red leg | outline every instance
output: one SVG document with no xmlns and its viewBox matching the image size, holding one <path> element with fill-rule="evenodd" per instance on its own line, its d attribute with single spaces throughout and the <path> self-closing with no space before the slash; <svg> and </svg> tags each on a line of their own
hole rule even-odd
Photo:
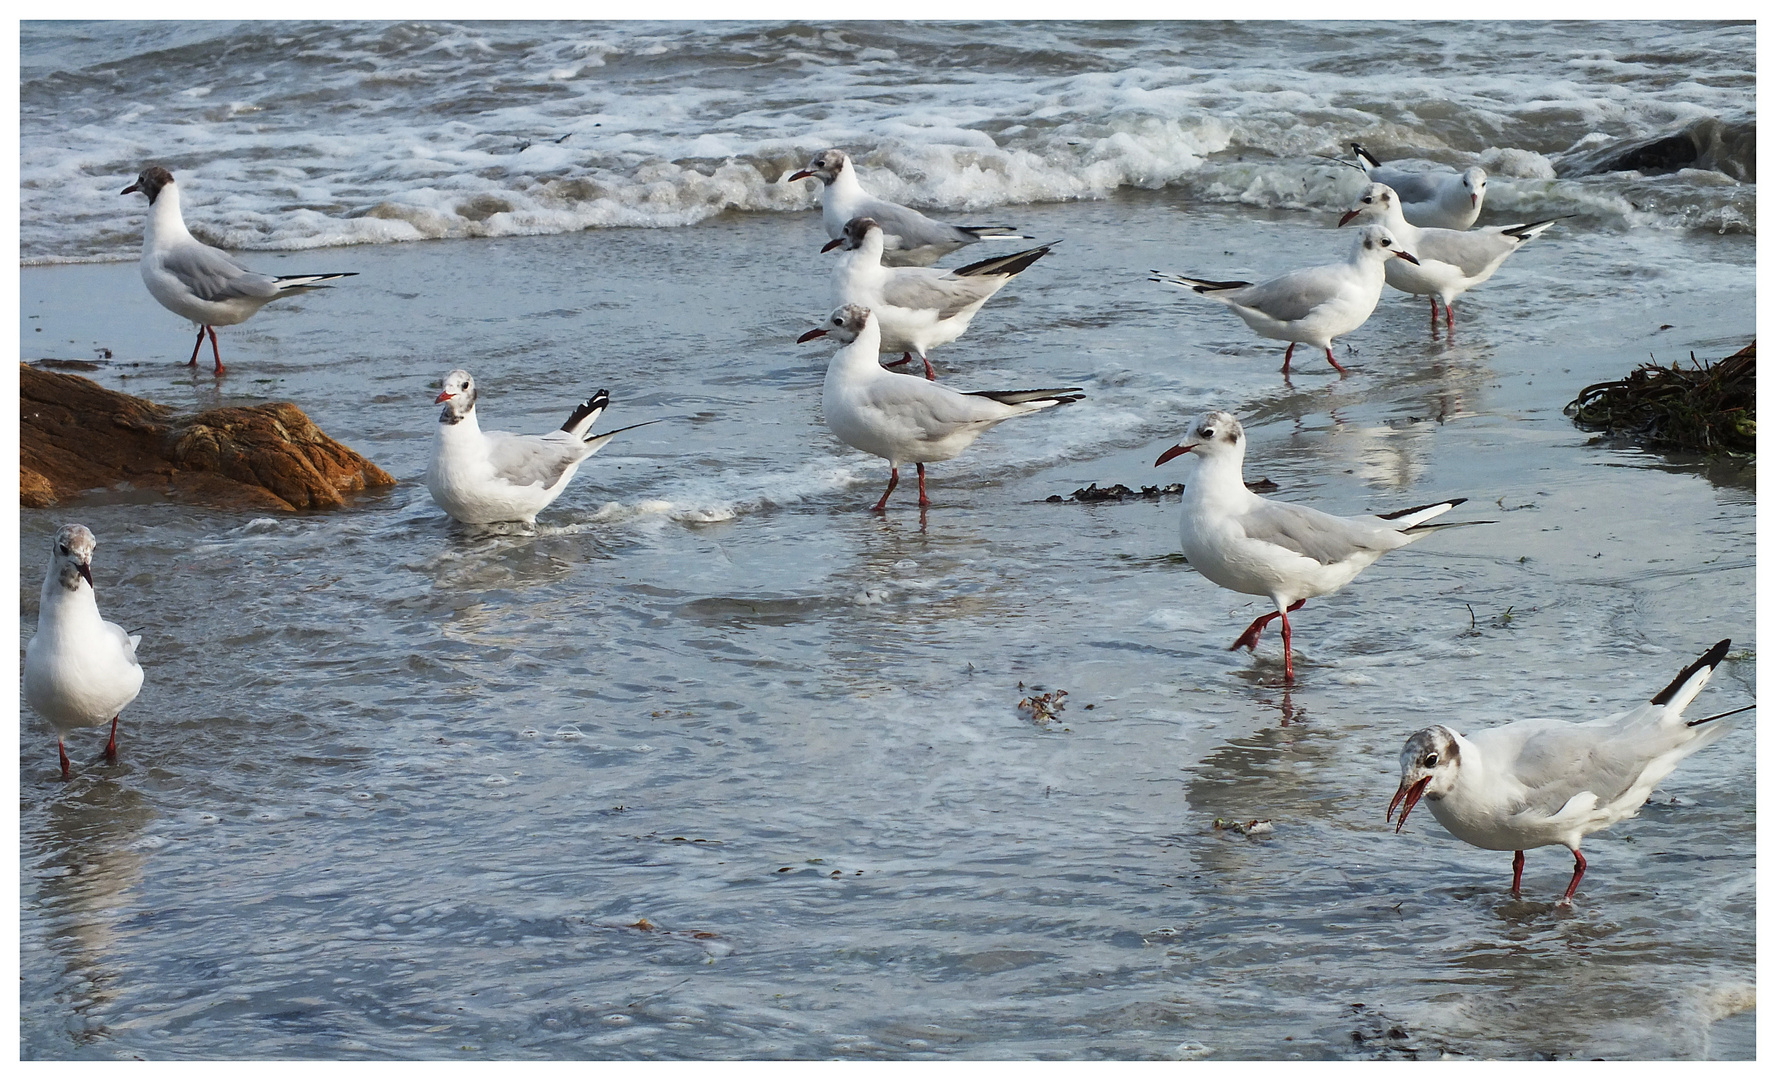
<svg viewBox="0 0 1775 1080">
<path fill-rule="evenodd" d="M 198 355 L 204 342 L 206 327 L 200 325 L 198 330 L 193 352 L 187 366 L 195 367 Z"/>
<path fill-rule="evenodd" d="M 107 761 L 114 762 L 117 760 L 117 747 L 116 738 L 118 721 L 121 717 L 114 717 L 113 723 L 109 740 L 105 748 L 105 756 Z"/>
<path fill-rule="evenodd" d="M 1285 354 L 1284 364 L 1281 370 L 1286 374 L 1290 369 L 1290 365 L 1293 351 L 1296 343 L 1291 342 Z"/>
<path fill-rule="evenodd" d="M 1525 861 L 1525 853 L 1521 849 L 1514 852 L 1513 867 L 1513 879 L 1511 889 L 1511 896 L 1520 898 L 1520 881 Z"/>
<path fill-rule="evenodd" d="M 215 363 L 214 374 L 220 374 L 224 373 L 225 369 L 219 357 L 219 347 L 217 340 L 215 331 L 213 327 L 206 327 L 212 347 Z"/>
<path fill-rule="evenodd" d="M 1290 623 L 1285 612 L 1281 614 L 1283 640 L 1285 656 L 1285 682 L 1292 684 L 1294 677 L 1292 666 L 1292 635 Z"/>
<path fill-rule="evenodd" d="M 66 753 L 62 739 L 58 736 L 58 750 L 62 774 L 62 778 L 66 781 L 72 779 L 70 761 Z"/>
<path fill-rule="evenodd" d="M 892 368 L 902 366 L 909 363 L 912 359 L 911 352 L 906 352 L 900 360 L 888 362 L 884 366 Z"/>
<path fill-rule="evenodd" d="M 1451 303 L 1445 303 L 1444 307 L 1447 323 L 1447 328 L 1452 331 L 1454 324 L 1452 305 Z"/>
<path fill-rule="evenodd" d="M 891 467 L 890 482 L 881 498 L 873 509 L 876 511 L 884 511 L 889 497 L 897 485 L 898 481 L 897 467 Z"/>
<path fill-rule="evenodd" d="M 921 507 L 930 506 L 930 501 L 926 495 L 925 482 L 925 464 L 921 462 L 917 464 L 917 471 L 919 491 L 919 504 Z"/>
<path fill-rule="evenodd" d="M 927 380 L 934 382 L 936 377 L 935 371 L 928 358 L 921 355 L 921 360 L 923 361 Z"/>
<path fill-rule="evenodd" d="M 1262 631 L 1272 621 L 1280 616 L 1281 612 L 1271 612 L 1253 621 L 1235 643 L 1229 647 L 1228 651 L 1236 651 L 1239 647 L 1244 647 L 1254 652 Z M 1293 612 L 1303 606 L 1305 601 L 1301 598 L 1286 609 Z"/>
<path fill-rule="evenodd" d="M 1347 374 L 1347 370 L 1335 360 L 1330 346 L 1326 346 L 1326 354 L 1328 362 L 1341 374 Z"/>
<path fill-rule="evenodd" d="M 1587 868 L 1587 863 L 1580 851 L 1573 850 L 1575 863 L 1573 876 L 1563 897 L 1563 902 L 1569 904 Z"/>
</svg>

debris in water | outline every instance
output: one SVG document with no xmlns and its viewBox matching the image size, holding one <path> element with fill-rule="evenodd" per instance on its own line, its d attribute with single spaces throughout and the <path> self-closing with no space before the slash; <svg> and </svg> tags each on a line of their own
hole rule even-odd
<svg viewBox="0 0 1775 1080">
<path fill-rule="evenodd" d="M 1217 817 L 1213 823 L 1213 829 L 1220 831 L 1228 831 L 1247 836 L 1258 836 L 1269 835 L 1274 831 L 1271 819 L 1255 819 L 1243 822 L 1223 819 Z"/>
<path fill-rule="evenodd" d="M 1049 496 L 1045 501 L 1051 503 L 1073 502 L 1088 503 L 1134 499 L 1156 500 L 1164 496 L 1181 494 L 1185 486 L 1180 483 L 1143 486 L 1136 490 L 1119 483 L 1106 487 L 1100 487 L 1094 482 L 1086 487 L 1074 491 L 1069 498 L 1059 495 Z M 1265 478 L 1247 483 L 1248 489 L 1256 493 L 1267 494 L 1279 490 L 1279 486 Z"/>
<path fill-rule="evenodd" d="M 1624 379 L 1587 386 L 1564 410 L 1580 428 L 1631 438 L 1653 448 L 1689 450 L 1709 454 L 1753 456 L 1755 451 L 1755 341 L 1738 352 L 1711 365 L 1697 360 L 1691 351 L 1692 369 L 1645 363 Z"/>
<path fill-rule="evenodd" d="M 1055 718 L 1065 707 L 1064 699 L 1068 694 L 1063 688 L 1048 693 L 1027 697 L 1017 703 L 1017 709 L 1029 712 L 1032 722 L 1045 723 Z"/>
</svg>

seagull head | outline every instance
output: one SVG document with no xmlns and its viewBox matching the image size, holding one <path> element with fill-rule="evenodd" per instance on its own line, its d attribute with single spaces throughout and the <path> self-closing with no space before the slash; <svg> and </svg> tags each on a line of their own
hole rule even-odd
<svg viewBox="0 0 1775 1080">
<path fill-rule="evenodd" d="M 453 425 L 464 419 L 475 407 L 477 392 L 473 378 L 466 370 L 456 369 L 451 371 L 443 378 L 442 389 L 434 401 L 445 405 L 439 416 L 440 423 Z"/>
<path fill-rule="evenodd" d="M 1487 175 L 1484 169 L 1474 166 L 1464 171 L 1461 178 L 1461 183 L 1469 197 L 1472 209 L 1478 209 L 1483 198 L 1487 181 Z"/>
<path fill-rule="evenodd" d="M 1399 205 L 1396 192 L 1386 184 L 1370 183 L 1363 191 L 1355 207 L 1343 214 L 1339 222 L 1340 227 L 1356 220 L 1384 222 Z"/>
<path fill-rule="evenodd" d="M 90 568 L 91 557 L 96 545 L 94 534 L 84 525 L 70 524 L 58 529 L 52 549 L 52 569 L 64 589 L 77 590 L 82 579 L 88 588 L 92 587 Z"/>
<path fill-rule="evenodd" d="M 821 326 L 807 332 L 796 339 L 800 344 L 820 337 L 829 336 L 836 338 L 841 344 L 847 345 L 854 342 L 869 322 L 872 314 L 868 308 L 855 304 L 848 304 L 835 309 Z"/>
<path fill-rule="evenodd" d="M 1242 425 L 1232 414 L 1222 411 L 1211 411 L 1195 418 L 1189 425 L 1185 439 L 1164 452 L 1155 462 L 1156 467 L 1184 454 L 1194 452 L 1202 459 L 1212 459 L 1230 455 L 1241 461 L 1244 451 L 1244 436 Z"/>
<path fill-rule="evenodd" d="M 1445 796 L 1454 786 L 1460 762 L 1460 747 L 1457 734 L 1447 727 L 1438 725 L 1418 731 L 1409 738 L 1400 756 L 1401 782 L 1388 807 L 1387 820 L 1392 822 L 1394 811 L 1400 812 L 1395 832 L 1402 830 L 1408 816 L 1421 797 L 1427 797 L 1434 802 Z"/>
<path fill-rule="evenodd" d="M 857 250 L 863 247 L 872 231 L 880 237 L 882 230 L 878 222 L 872 218 L 859 216 L 849 220 L 844 227 L 842 235 L 823 246 L 821 250 L 825 252 L 841 247 L 845 250 Z"/>
<path fill-rule="evenodd" d="M 1398 242 L 1391 232 L 1379 225 L 1366 225 L 1357 231 L 1356 246 L 1355 250 L 1358 257 L 1364 259 L 1372 258 L 1382 260 L 1392 257 L 1397 257 L 1418 265 L 1419 259 L 1400 248 Z"/>
<path fill-rule="evenodd" d="M 174 178 L 168 170 L 159 166 L 150 166 L 142 171 L 135 182 L 121 191 L 120 195 L 138 192 L 145 194 L 152 205 L 163 188 L 170 186 L 174 183 Z"/>
<path fill-rule="evenodd" d="M 848 164 L 848 157 L 841 149 L 827 149 L 815 155 L 810 161 L 807 167 L 787 177 L 790 182 L 811 177 L 817 178 L 827 185 L 833 183 Z"/>
</svg>

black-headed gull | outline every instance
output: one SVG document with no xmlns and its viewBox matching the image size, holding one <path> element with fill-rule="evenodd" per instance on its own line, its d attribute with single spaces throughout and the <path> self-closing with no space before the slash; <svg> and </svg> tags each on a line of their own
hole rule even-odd
<svg viewBox="0 0 1775 1080">
<path fill-rule="evenodd" d="M 214 327 L 240 324 L 275 299 L 323 288 L 318 282 L 351 276 L 356 272 L 282 276 L 271 276 L 249 270 L 226 252 L 203 243 L 191 235 L 181 217 L 179 190 L 170 171 L 156 165 L 145 169 L 121 194 L 140 192 L 148 198 L 140 272 L 150 294 L 165 308 L 198 324 L 197 340 L 188 366 L 194 366 L 207 330 L 215 361 L 215 374 L 224 373 Z"/>
<path fill-rule="evenodd" d="M 1008 226 L 958 226 L 935 221 L 913 209 L 872 196 L 860 184 L 853 164 L 843 150 L 829 149 L 816 154 L 807 166 L 786 178 L 791 182 L 805 178 L 816 178 L 822 182 L 822 220 L 828 236 L 835 241 L 842 238 L 846 223 L 857 217 L 870 216 L 882 226 L 890 264 L 912 262 L 922 265 L 962 246 L 984 240 L 1008 240 L 1031 239 Z"/>
<path fill-rule="evenodd" d="M 1004 420 L 1084 398 L 1080 388 L 1004 391 L 959 392 L 918 377 L 885 370 L 879 363 L 879 327 L 869 309 L 853 304 L 836 309 L 826 324 L 801 336 L 803 342 L 830 335 L 842 344 L 830 360 L 824 384 L 822 409 L 826 425 L 846 444 L 890 461 L 890 482 L 873 510 L 882 511 L 898 482 L 898 465 L 909 462 L 917 463 L 920 507 L 931 504 L 925 490 L 925 464 L 954 458 L 986 431 Z"/>
<path fill-rule="evenodd" d="M 928 350 L 955 340 L 965 332 L 982 306 L 1011 280 L 1049 252 L 1051 245 L 987 259 L 952 270 L 918 267 L 891 267 L 882 265 L 884 232 L 874 218 L 860 217 L 847 221 L 842 238 L 826 245 L 826 249 L 842 246 L 844 250 L 833 273 L 833 301 L 838 307 L 854 304 L 871 310 L 880 329 L 882 351 L 905 353 L 900 363 L 908 363 L 915 353 L 924 364 L 926 379 L 935 380 L 935 372 L 927 356 Z"/>
<path fill-rule="evenodd" d="M 1241 475 L 1247 445 L 1241 423 L 1226 411 L 1211 411 L 1191 421 L 1185 440 L 1165 451 L 1154 464 L 1159 466 L 1183 454 L 1193 454 L 1196 464 L 1182 493 L 1181 550 L 1191 566 L 1211 582 L 1237 592 L 1268 597 L 1276 610 L 1255 620 L 1229 648 L 1254 650 L 1265 625 L 1281 617 L 1287 681 L 1293 681 L 1290 613 L 1310 598 L 1337 591 L 1387 551 L 1405 546 L 1438 529 L 1485 522 L 1427 523 L 1467 500 L 1458 498 L 1375 516 L 1339 517 L 1307 507 L 1263 498 L 1247 489 Z"/>
<path fill-rule="evenodd" d="M 1329 363 L 1341 373 L 1346 371 L 1332 356 L 1332 340 L 1360 328 L 1375 310 L 1386 280 L 1383 266 L 1396 258 L 1415 263 L 1417 258 L 1387 230 L 1379 226 L 1365 226 L 1357 233 L 1346 261 L 1295 270 L 1259 283 L 1197 279 L 1154 271 L 1151 280 L 1188 289 L 1228 306 L 1262 337 L 1290 342 L 1281 371 L 1288 372 L 1295 344 L 1307 344 L 1324 349 Z"/>
<path fill-rule="evenodd" d="M 117 759 L 116 727 L 121 711 L 137 698 L 145 677 L 134 651 L 141 638 L 100 617 L 89 565 L 97 540 L 86 526 L 74 524 L 61 527 L 53 541 L 50 561 L 41 592 L 36 634 L 27 645 L 22 675 L 26 702 L 56 728 L 63 779 L 73 776 L 62 737 L 73 730 L 111 723 L 111 733 L 104 752 L 108 761 Z"/>
<path fill-rule="evenodd" d="M 1355 206 L 1341 217 L 1339 227 L 1357 221 L 1381 225 L 1392 233 L 1398 242 L 1417 257 L 1412 264 L 1389 259 L 1385 264 L 1386 283 L 1402 292 L 1430 297 L 1432 327 L 1435 322 L 1438 299 L 1444 306 L 1448 328 L 1453 328 L 1452 299 L 1489 279 L 1513 252 L 1551 227 L 1559 219 L 1550 219 L 1524 224 L 1468 230 L 1417 227 L 1406 220 L 1397 193 L 1385 184 L 1371 183 L 1364 189 Z"/>
<path fill-rule="evenodd" d="M 1406 220 L 1420 227 L 1465 230 L 1474 223 L 1482 209 L 1488 175 L 1482 168 L 1472 167 L 1460 172 L 1444 171 L 1414 172 L 1383 164 L 1359 144 L 1351 143 L 1352 149 L 1358 157 L 1359 166 L 1372 182 L 1386 184 L 1398 192 Z"/>
<path fill-rule="evenodd" d="M 534 522 L 535 516 L 561 494 L 583 461 L 599 451 L 614 435 L 645 425 L 640 424 L 592 436 L 589 430 L 610 402 L 608 391 L 602 389 L 576 407 L 560 429 L 536 436 L 480 430 L 476 407 L 478 391 L 471 374 L 458 368 L 447 373 L 435 401 L 442 404 L 432 459 L 425 478 L 435 504 L 462 523 Z"/>
<path fill-rule="evenodd" d="M 1717 643 L 1647 702 L 1633 709 L 1581 724 L 1551 719 L 1524 719 L 1464 736 L 1443 724 L 1423 729 L 1409 737 L 1400 756 L 1401 782 L 1387 809 L 1388 822 L 1399 809 L 1398 832 L 1421 797 L 1428 802 L 1433 816 L 1455 837 L 1479 848 L 1514 851 L 1511 896 L 1519 896 L 1526 849 L 1558 844 L 1572 851 L 1575 868 L 1561 903 L 1570 902 L 1588 865 L 1579 848 L 1584 836 L 1636 815 L 1654 788 L 1685 757 L 1723 735 L 1729 726 L 1715 722 L 1744 709 L 1691 721 L 1681 719 L 1685 709 L 1701 691 L 1728 652 L 1730 638 Z"/>
</svg>

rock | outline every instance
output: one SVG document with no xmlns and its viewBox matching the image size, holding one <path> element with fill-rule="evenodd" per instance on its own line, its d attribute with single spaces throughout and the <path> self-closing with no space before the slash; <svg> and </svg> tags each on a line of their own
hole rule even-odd
<svg viewBox="0 0 1775 1080">
<path fill-rule="evenodd" d="M 212 410 L 190 417 L 176 417 L 168 407 L 107 389 L 83 377 L 44 371 L 20 364 L 20 498 L 22 506 L 45 507 L 95 488 L 129 487 L 158 491 L 174 499 L 218 508 L 287 511 L 329 509 L 343 505 L 345 495 L 396 483 L 386 472 L 320 431 L 296 406 L 288 402 Z"/>
</svg>

